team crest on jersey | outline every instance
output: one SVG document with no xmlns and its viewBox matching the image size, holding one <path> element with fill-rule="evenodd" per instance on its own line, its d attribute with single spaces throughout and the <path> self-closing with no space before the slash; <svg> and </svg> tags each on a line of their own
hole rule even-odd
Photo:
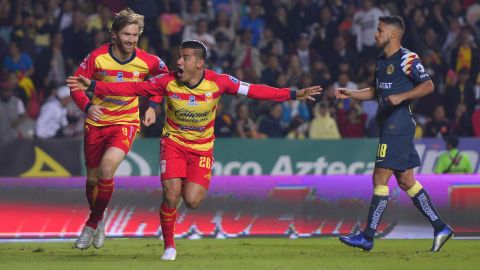
<svg viewBox="0 0 480 270">
<path fill-rule="evenodd" d="M 118 72 L 117 75 L 117 81 L 119 82 L 123 81 L 123 72 Z"/>
<path fill-rule="evenodd" d="M 165 64 L 157 55 L 157 59 L 159 60 L 159 69 L 164 69 L 166 65 Z"/>
<path fill-rule="evenodd" d="M 134 71 L 132 75 L 132 80 L 134 81 L 138 81 L 139 79 L 140 74 L 139 71 Z"/>
<path fill-rule="evenodd" d="M 393 74 L 394 70 L 394 66 L 392 64 L 388 65 L 388 66 L 386 71 L 388 75 L 389 75 Z"/>
<path fill-rule="evenodd" d="M 196 103 L 196 99 L 194 95 L 190 95 L 189 98 L 189 99 L 188 105 L 191 106 L 197 106 L 198 104 Z"/>
<path fill-rule="evenodd" d="M 229 74 L 229 79 L 236 84 L 240 83 L 238 82 L 240 81 L 236 78 L 230 75 Z"/>
<path fill-rule="evenodd" d="M 213 94 L 211 92 L 207 92 L 205 95 L 205 102 L 209 103 L 213 101 Z"/>
</svg>

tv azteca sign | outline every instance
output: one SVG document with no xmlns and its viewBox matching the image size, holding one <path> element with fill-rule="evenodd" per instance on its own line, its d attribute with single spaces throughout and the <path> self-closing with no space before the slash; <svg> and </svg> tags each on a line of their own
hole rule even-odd
<svg viewBox="0 0 480 270">
<path fill-rule="evenodd" d="M 215 153 L 215 161 L 213 167 L 213 174 L 218 176 L 239 175 L 308 175 L 371 174 L 373 170 L 375 154 L 377 147 L 377 139 L 361 139 L 335 140 L 290 140 L 278 139 L 260 140 L 220 139 L 216 140 Z M 143 139 L 135 142 L 132 150 L 118 171 L 118 175 L 159 175 L 159 148 L 158 141 Z M 421 166 L 416 169 L 417 173 L 432 174 L 438 156 L 444 151 L 445 143 L 440 139 L 423 139 L 416 141 L 416 147 L 422 162 Z M 460 149 L 469 156 L 475 172 L 480 172 L 479 162 L 480 148 L 480 140 L 473 138 L 465 138 L 461 140 Z"/>
</svg>

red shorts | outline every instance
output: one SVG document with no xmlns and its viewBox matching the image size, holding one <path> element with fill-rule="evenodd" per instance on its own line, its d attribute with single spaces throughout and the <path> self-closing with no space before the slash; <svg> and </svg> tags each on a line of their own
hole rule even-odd
<svg viewBox="0 0 480 270">
<path fill-rule="evenodd" d="M 122 125 L 100 126 L 94 126 L 87 123 L 85 124 L 84 141 L 84 146 L 85 164 L 87 168 L 95 168 L 99 167 L 102 158 L 106 150 L 110 147 L 114 147 L 119 148 L 127 154 L 129 151 L 139 127 L 132 125 Z"/>
<path fill-rule="evenodd" d="M 160 168 L 162 181 L 174 178 L 181 178 L 188 182 L 188 181 L 196 183 L 208 189 L 210 184 L 213 161 L 212 151 L 207 151 L 205 152 L 192 150 L 178 144 L 170 139 L 163 137 L 160 142 L 161 146 L 160 157 Z"/>
</svg>

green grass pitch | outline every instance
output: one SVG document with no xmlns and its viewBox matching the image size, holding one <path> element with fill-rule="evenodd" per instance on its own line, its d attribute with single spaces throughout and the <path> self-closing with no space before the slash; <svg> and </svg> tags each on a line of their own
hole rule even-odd
<svg viewBox="0 0 480 270">
<path fill-rule="evenodd" d="M 239 269 L 251 270 L 286 269 L 300 270 L 313 269 L 355 269 L 381 270 L 399 269 L 404 270 L 423 269 L 458 269 L 462 270 L 473 269 L 480 269 L 480 241 L 454 239 L 449 241 L 440 253 L 432 253 L 428 251 L 431 245 L 431 240 L 376 240 L 374 249 L 370 252 L 365 252 L 343 245 L 335 238 L 314 238 L 293 240 L 282 238 L 245 238 L 220 240 L 212 239 L 190 240 L 177 240 L 177 261 L 171 262 L 160 261 L 160 256 L 163 250 L 163 244 L 157 239 L 107 239 L 104 247 L 98 251 L 92 247 L 84 252 L 72 248 L 73 242 L 36 242 L 0 243 L 0 270 L 13 269 L 17 270 L 58 269 L 66 270 L 73 269 L 91 270 L 98 269 L 139 269 L 143 270 L 152 269 L 160 270 L 169 269 L 181 270 L 186 269 L 230 270 Z"/>
</svg>

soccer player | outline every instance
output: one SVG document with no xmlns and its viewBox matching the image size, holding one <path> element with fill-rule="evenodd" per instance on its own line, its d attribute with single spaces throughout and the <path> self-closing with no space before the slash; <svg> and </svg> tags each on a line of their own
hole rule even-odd
<svg viewBox="0 0 480 270">
<path fill-rule="evenodd" d="M 370 206 L 366 228 L 361 232 L 355 235 L 340 237 L 340 241 L 350 246 L 360 248 L 369 252 L 373 247 L 374 236 L 383 213 L 387 206 L 389 192 L 388 183 L 389 178 L 394 174 L 399 185 L 411 198 L 413 203 L 418 209 L 430 222 L 434 230 L 434 240 L 431 251 L 439 251 L 445 243 L 453 234 L 453 230 L 444 223 L 435 209 L 427 192 L 415 178 L 413 174 L 413 168 L 420 165 L 420 158 L 414 146 L 415 123 L 410 107 L 411 100 L 422 97 L 432 92 L 434 88 L 433 83 L 423 67 L 417 54 L 401 47 L 401 40 L 405 30 L 403 19 L 397 16 L 380 17 L 375 39 L 376 45 L 383 50 L 383 54 L 377 59 L 375 76 L 376 82 L 376 87 L 359 90 L 352 90 L 344 88 L 336 89 L 336 97 L 340 99 L 352 98 L 359 100 L 369 100 L 376 99 L 379 107 L 377 115 L 379 122 L 380 137 L 373 176 L 374 191 Z"/>
<path fill-rule="evenodd" d="M 81 249 L 88 249 L 92 244 L 97 248 L 102 247 L 105 239 L 105 227 L 106 207 L 111 199 L 114 188 L 114 173 L 128 152 L 134 139 L 140 124 L 139 117 L 138 98 L 113 95 L 94 95 L 91 101 L 82 91 L 71 91 L 71 95 L 77 106 L 88 114 L 85 124 L 84 151 L 87 172 L 86 195 L 90 208 L 90 215 L 81 234 L 75 243 L 75 247 Z M 144 27 L 144 17 L 127 8 L 116 14 L 111 29 L 112 43 L 103 45 L 90 53 L 82 62 L 75 74 L 105 82 L 141 81 L 148 77 L 168 72 L 164 62 L 156 56 L 151 55 L 136 47 L 140 35 Z M 155 122 L 155 112 L 150 107 L 145 114 L 144 124 L 148 125 Z M 162 96 L 151 97 L 149 106 L 154 107 L 161 101 Z"/>
<path fill-rule="evenodd" d="M 161 259 L 166 260 L 175 260 L 177 254 L 174 239 L 174 227 L 177 216 L 176 208 L 181 198 L 189 209 L 198 208 L 206 196 L 210 184 L 213 159 L 214 125 L 217 104 L 222 94 L 241 95 L 256 99 L 283 101 L 294 99 L 303 100 L 314 100 L 313 96 L 321 93 L 321 87 L 315 86 L 295 91 L 291 91 L 287 88 L 280 89 L 262 85 L 251 84 L 240 81 L 234 77 L 223 74 L 219 74 L 204 68 L 207 54 L 207 50 L 204 44 L 196 40 L 182 42 L 175 72 L 159 75 L 147 82 L 119 83 L 113 84 L 93 81 L 80 77 L 69 77 L 68 84 L 73 90 L 84 90 L 88 87 L 98 95 L 108 95 L 115 94 L 124 96 L 141 95 L 160 95 L 165 96 L 167 106 L 166 113 L 166 119 L 161 142 L 161 158 L 160 162 L 161 178 L 164 192 L 160 212 L 161 226 L 165 245 L 165 249 Z"/>
</svg>

